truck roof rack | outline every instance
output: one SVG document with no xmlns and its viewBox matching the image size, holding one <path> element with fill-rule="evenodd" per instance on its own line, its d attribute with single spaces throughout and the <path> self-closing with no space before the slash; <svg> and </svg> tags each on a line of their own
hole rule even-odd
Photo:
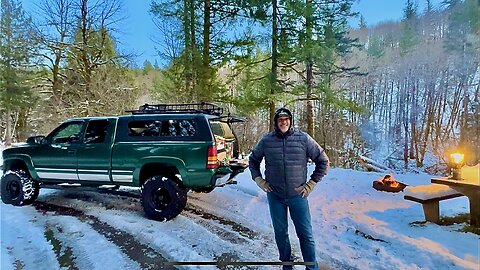
<svg viewBox="0 0 480 270">
<path fill-rule="evenodd" d="M 224 111 L 223 107 L 221 107 L 212 103 L 203 102 L 199 103 L 190 103 L 168 104 L 145 104 L 140 106 L 138 110 L 128 110 L 125 112 L 129 112 L 134 115 L 141 114 L 178 113 L 193 113 L 191 114 L 199 113 L 213 115 L 218 116 L 222 116 Z"/>
</svg>

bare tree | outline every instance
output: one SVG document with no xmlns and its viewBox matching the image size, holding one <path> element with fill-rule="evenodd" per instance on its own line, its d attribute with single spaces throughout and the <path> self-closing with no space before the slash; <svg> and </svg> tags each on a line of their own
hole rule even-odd
<svg viewBox="0 0 480 270">
<path fill-rule="evenodd" d="M 45 77 L 48 84 L 47 88 L 49 95 L 53 100 L 51 103 L 51 107 L 58 115 L 59 109 L 63 107 L 63 84 L 65 80 L 65 76 L 63 68 L 70 44 L 69 43 L 71 39 L 75 24 L 73 0 L 50 0 L 45 2 L 39 7 L 42 18 L 36 25 L 36 39 L 42 44 L 43 48 L 41 55 L 46 61 L 45 64 L 50 71 L 50 75 Z M 39 85 L 43 88 L 44 85 Z"/>
<path fill-rule="evenodd" d="M 386 143 L 392 165 L 402 162 L 402 167 L 408 166 L 410 161 L 415 160 L 416 167 L 423 167 L 428 153 L 434 154 L 429 156 L 430 164 L 433 157 L 437 157 L 437 164 L 443 161 L 446 153 L 455 149 L 466 152 L 466 156 L 478 161 L 478 156 L 473 150 L 478 143 L 478 107 L 478 96 L 480 52 L 478 29 L 473 22 L 478 21 L 473 14 L 480 10 L 478 1 L 468 0 L 464 1 L 452 1 L 450 6 L 445 10 L 434 10 L 430 7 L 423 16 L 416 18 L 415 26 L 406 31 L 401 23 L 385 23 L 369 29 L 369 38 L 365 38 L 365 28 L 351 33 L 358 35 L 367 52 L 367 59 L 361 58 L 362 51 L 356 51 L 353 59 L 369 74 L 364 81 L 346 79 L 347 88 L 354 90 L 352 94 L 367 109 L 367 113 L 357 125 L 362 126 L 362 123 L 372 123 L 377 132 Z M 371 144 L 367 146 L 380 150 L 378 145 Z"/>
<path fill-rule="evenodd" d="M 181 36 L 178 35 L 178 30 L 180 26 L 178 21 L 168 18 L 164 18 L 154 17 L 153 21 L 160 33 L 159 38 L 152 41 L 158 46 L 155 51 L 158 51 L 161 58 L 171 61 L 180 57 L 183 49 L 183 44 L 181 40 Z"/>
<path fill-rule="evenodd" d="M 127 55 L 118 54 L 115 50 L 113 35 L 117 31 L 116 24 L 124 19 L 124 14 L 122 9 L 123 5 L 120 0 L 99 0 L 95 1 L 89 0 L 81 0 L 74 6 L 77 10 L 75 14 L 77 23 L 71 49 L 69 52 L 69 61 L 71 66 L 80 77 L 82 81 L 80 84 L 83 88 L 83 93 L 82 98 L 83 102 L 88 102 L 89 98 L 92 94 L 91 86 L 95 70 L 104 65 L 111 63 L 117 63 L 122 59 L 128 58 Z M 88 107 L 83 111 L 83 115 L 91 115 Z"/>
</svg>

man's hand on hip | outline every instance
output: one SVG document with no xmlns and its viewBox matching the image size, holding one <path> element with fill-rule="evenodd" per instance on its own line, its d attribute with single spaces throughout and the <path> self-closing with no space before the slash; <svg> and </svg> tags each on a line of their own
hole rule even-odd
<svg viewBox="0 0 480 270">
<path fill-rule="evenodd" d="M 272 190 L 272 189 L 268 182 L 266 182 L 263 178 L 259 176 L 260 177 L 256 177 L 254 180 L 259 187 L 264 191 L 267 192 L 271 192 Z"/>
<path fill-rule="evenodd" d="M 314 180 L 310 180 L 308 181 L 304 185 L 298 186 L 300 187 L 295 188 L 295 191 L 299 192 L 302 196 L 304 198 L 308 197 L 308 195 L 312 192 L 314 188 L 317 183 L 318 182 L 312 181 Z"/>
</svg>

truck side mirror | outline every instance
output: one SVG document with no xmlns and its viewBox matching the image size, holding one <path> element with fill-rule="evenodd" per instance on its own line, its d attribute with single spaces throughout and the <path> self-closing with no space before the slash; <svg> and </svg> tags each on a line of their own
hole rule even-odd
<svg viewBox="0 0 480 270">
<path fill-rule="evenodd" d="M 27 144 L 33 145 L 37 145 L 44 144 L 45 141 L 46 143 L 45 136 L 32 136 L 27 139 Z"/>
</svg>

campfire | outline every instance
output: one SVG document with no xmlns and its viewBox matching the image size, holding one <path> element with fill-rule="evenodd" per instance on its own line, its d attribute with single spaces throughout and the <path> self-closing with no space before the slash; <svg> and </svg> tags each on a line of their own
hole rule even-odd
<svg viewBox="0 0 480 270">
<path fill-rule="evenodd" d="M 375 181 L 373 181 L 373 188 L 380 191 L 393 192 L 398 192 L 403 191 L 403 190 L 406 186 L 406 184 L 397 181 L 392 175 L 388 174 L 386 174 L 386 175 Z"/>
</svg>

